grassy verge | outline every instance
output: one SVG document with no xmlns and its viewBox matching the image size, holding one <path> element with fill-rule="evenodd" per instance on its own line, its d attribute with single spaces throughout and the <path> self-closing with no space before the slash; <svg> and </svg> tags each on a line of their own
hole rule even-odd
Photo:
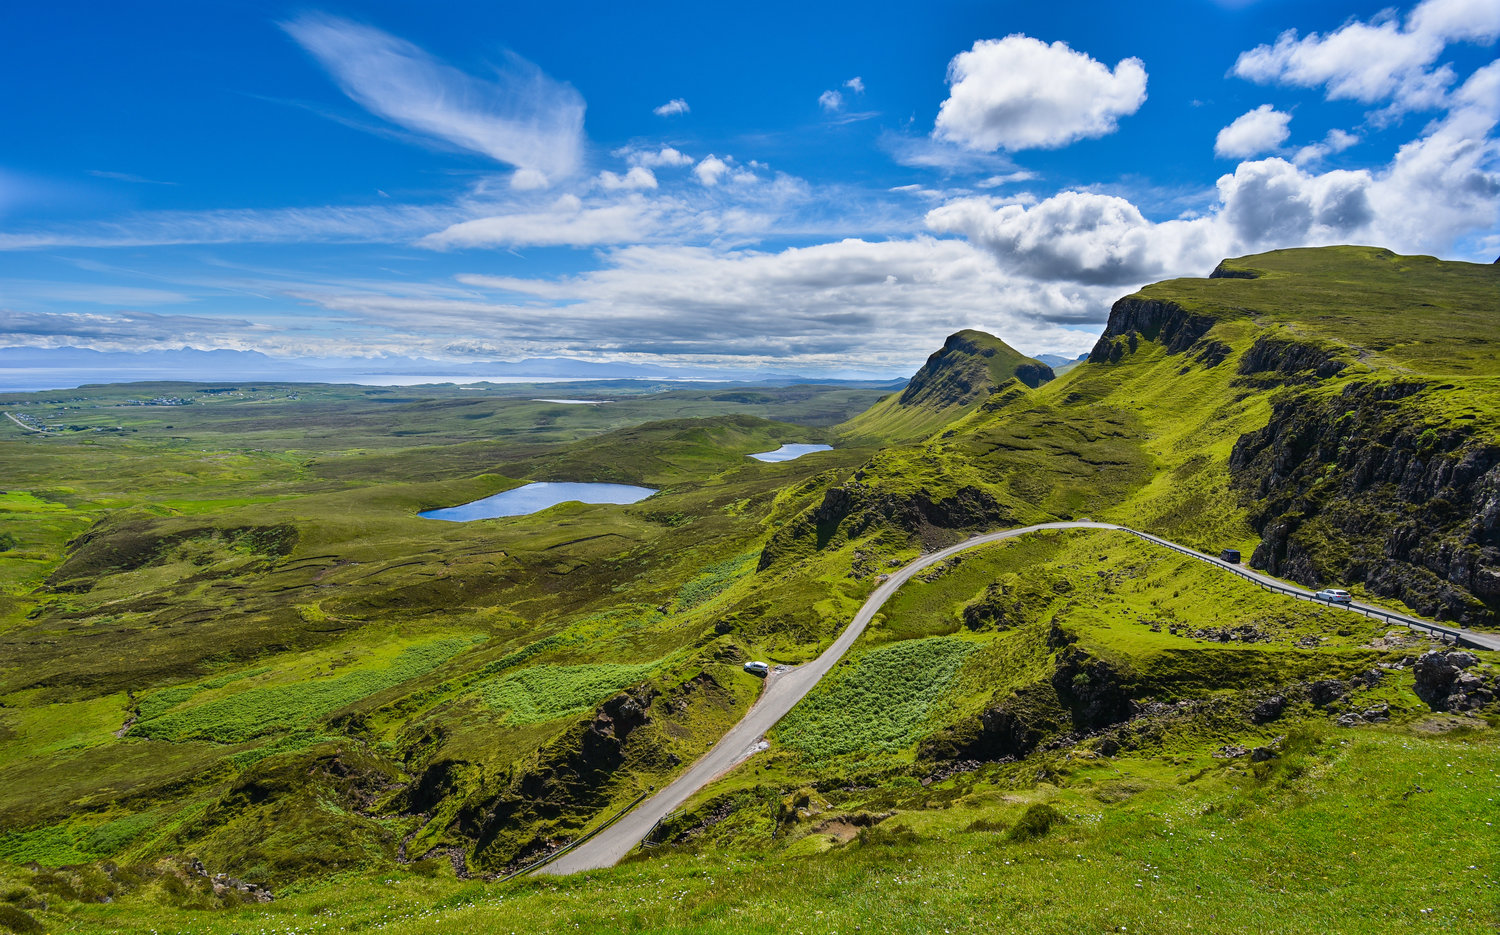
<svg viewBox="0 0 1500 935">
<path fill-rule="evenodd" d="M 898 814 L 837 848 L 801 857 L 741 848 L 665 855 L 577 878 L 494 885 L 405 872 L 353 877 L 288 893 L 270 905 L 206 914 L 144 904 L 126 895 L 109 907 L 54 900 L 47 910 L 27 910 L 54 928 L 77 932 L 353 932 L 440 933 L 595 931 L 881 933 L 953 932 L 1352 933 L 1493 931 L 1500 903 L 1492 782 L 1500 770 L 1500 749 L 1484 737 L 1433 737 L 1392 729 L 1366 729 L 1311 737 L 1301 751 L 1258 773 L 1238 764 L 1221 764 L 1205 773 L 1199 764 L 1150 759 L 1068 764 L 1062 783 L 979 782 L 957 798 Z M 1047 803 L 1065 819 L 1033 838 L 1007 833 L 1036 803 Z M 21 907 L 45 895 L 45 886 L 11 871 L 8 885 Z"/>
</svg>

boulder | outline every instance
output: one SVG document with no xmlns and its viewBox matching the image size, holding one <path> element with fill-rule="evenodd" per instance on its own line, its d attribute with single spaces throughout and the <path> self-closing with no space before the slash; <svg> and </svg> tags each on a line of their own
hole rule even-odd
<svg viewBox="0 0 1500 935">
<path fill-rule="evenodd" d="M 1483 690 L 1483 679 L 1475 673 L 1467 673 L 1466 669 L 1477 664 L 1478 660 L 1472 653 L 1461 651 L 1434 651 L 1425 653 L 1416 660 L 1413 668 L 1415 679 L 1414 687 L 1416 694 L 1434 710 L 1446 710 L 1455 709 L 1455 705 L 1462 706 L 1468 699 L 1458 702 L 1454 695 L 1467 695 Z"/>
<path fill-rule="evenodd" d="M 1314 704 L 1319 707 L 1325 707 L 1345 694 L 1348 687 L 1344 682 L 1337 679 L 1325 679 L 1313 682 L 1309 689 L 1311 698 Z"/>
<path fill-rule="evenodd" d="M 1287 700 L 1283 695 L 1274 695 L 1261 702 L 1253 708 L 1250 714 L 1251 721 L 1256 724 L 1262 724 L 1280 718 L 1285 711 Z"/>
</svg>

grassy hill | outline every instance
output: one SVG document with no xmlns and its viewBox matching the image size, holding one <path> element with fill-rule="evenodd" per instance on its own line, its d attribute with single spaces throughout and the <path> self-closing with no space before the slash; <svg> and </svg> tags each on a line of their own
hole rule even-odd
<svg viewBox="0 0 1500 935">
<path fill-rule="evenodd" d="M 966 329 L 950 336 L 940 350 L 934 352 L 901 392 L 893 394 L 834 430 L 853 439 L 874 439 L 893 442 L 917 440 L 965 414 L 1008 385 L 1019 384 L 1033 389 L 1055 378 L 1050 366 L 1021 354 L 990 334 Z"/>
<path fill-rule="evenodd" d="M 955 558 L 908 583 L 830 676 L 770 734 L 771 748 L 706 788 L 621 867 L 577 881 L 485 882 L 581 834 L 681 769 L 752 704 L 762 684 L 740 670 L 745 658 L 800 663 L 829 643 L 889 567 L 974 531 L 1061 518 L 1113 519 L 1213 551 L 1232 545 L 1272 572 L 1475 626 L 1500 626 L 1500 379 L 1490 347 L 1500 329 L 1500 269 L 1344 246 L 1228 259 L 1211 279 L 1162 282 L 1119 300 L 1090 359 L 1059 376 L 978 331 L 954 334 L 899 394 L 844 388 L 682 390 L 590 407 L 445 390 L 235 389 L 174 407 L 130 406 L 131 388 L 9 398 L 4 407 L 79 426 L 46 436 L 6 429 L 4 607 L 0 609 L 0 930 L 132 931 L 596 929 L 711 931 L 860 931 L 1075 930 L 1383 931 L 1435 922 L 1452 931 L 1490 931 L 1500 847 L 1487 827 L 1499 685 L 1489 656 L 1416 666 L 1428 643 L 1347 613 L 1286 600 L 1121 532 L 1036 535 Z M 455 525 L 419 519 L 416 511 L 482 497 L 529 480 L 611 480 L 660 489 L 634 506 L 560 506 L 536 515 Z M 787 442 L 828 439 L 839 447 L 778 465 L 745 457 Z M 203 875 L 197 867 L 273 888 L 276 902 Z"/>
</svg>

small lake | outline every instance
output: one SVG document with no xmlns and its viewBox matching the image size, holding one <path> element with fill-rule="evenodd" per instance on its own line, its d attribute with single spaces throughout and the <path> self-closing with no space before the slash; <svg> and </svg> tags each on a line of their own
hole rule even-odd
<svg viewBox="0 0 1500 935">
<path fill-rule="evenodd" d="M 630 485 L 599 483 L 540 482 L 531 483 L 455 507 L 422 511 L 418 515 L 424 518 L 458 522 L 531 514 L 564 502 L 578 502 L 592 504 L 628 504 L 638 502 L 655 493 L 654 489 Z"/>
<path fill-rule="evenodd" d="M 810 453 L 821 451 L 832 450 L 832 446 L 824 444 L 785 444 L 775 451 L 751 454 L 749 457 L 766 462 L 783 462 L 793 460 Z"/>
<path fill-rule="evenodd" d="M 538 398 L 531 401 L 556 404 L 573 405 L 601 405 L 612 403 L 614 400 L 599 400 L 583 399 L 561 398 Z"/>
</svg>

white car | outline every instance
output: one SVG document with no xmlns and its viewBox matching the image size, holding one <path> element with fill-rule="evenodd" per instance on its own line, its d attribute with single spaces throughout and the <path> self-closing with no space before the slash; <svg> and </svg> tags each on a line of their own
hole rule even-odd
<svg viewBox="0 0 1500 935">
<path fill-rule="evenodd" d="M 1329 603 L 1348 604 L 1352 603 L 1352 597 L 1347 590 L 1329 588 L 1318 591 L 1314 596 L 1314 599 L 1324 601 Z"/>
<path fill-rule="evenodd" d="M 768 675 L 770 670 L 768 663 L 761 661 L 751 661 L 744 664 L 744 670 L 756 676 L 764 677 Z"/>
</svg>

